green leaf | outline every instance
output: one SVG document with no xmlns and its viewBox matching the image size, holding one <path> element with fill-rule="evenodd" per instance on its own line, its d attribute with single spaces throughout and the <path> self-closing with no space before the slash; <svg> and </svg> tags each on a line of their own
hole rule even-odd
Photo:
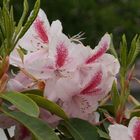
<svg viewBox="0 0 140 140">
<path fill-rule="evenodd" d="M 111 95 L 112 93 L 112 101 L 114 108 L 115 113 L 116 112 L 120 103 L 120 99 L 119 92 L 117 88 L 116 82 L 114 81 L 112 88 Z"/>
<path fill-rule="evenodd" d="M 136 116 L 139 117 L 140 117 L 140 105 L 139 105 L 135 107 L 134 107 L 130 115 L 131 117 L 131 118 Z"/>
<path fill-rule="evenodd" d="M 62 137 L 61 140 L 75 140 L 72 138 L 68 138 Z"/>
<path fill-rule="evenodd" d="M 102 111 L 107 113 L 107 112 L 112 115 L 116 114 L 115 113 L 114 110 L 114 106 L 111 104 L 107 104 L 100 106 L 100 108 L 98 109 L 102 110 Z"/>
<path fill-rule="evenodd" d="M 31 90 L 27 90 L 22 92 L 22 93 L 27 94 L 31 94 L 41 96 L 43 96 L 43 91 L 37 89 L 33 89 Z"/>
<path fill-rule="evenodd" d="M 23 63 L 24 59 L 24 54 L 21 48 L 16 48 L 17 51 L 19 56 Z"/>
<path fill-rule="evenodd" d="M 63 124 L 62 126 L 60 122 L 58 126 L 57 127 L 57 128 L 63 135 L 63 137 L 72 138 L 72 136 L 65 126 Z"/>
<path fill-rule="evenodd" d="M 38 105 L 39 106 L 45 109 L 58 116 L 64 119 L 68 119 L 67 115 L 65 113 L 60 107 L 60 105 L 59 107 L 56 103 L 52 102 L 49 100 L 43 97 L 36 95 L 30 94 L 26 94 L 26 95 L 36 102 Z"/>
<path fill-rule="evenodd" d="M 21 112 L 13 111 L 9 110 L 7 107 L 3 106 L 1 109 L 5 114 L 16 120 L 25 126 L 28 130 L 32 132 L 32 133 L 36 138 L 38 140 L 59 140 L 58 136 L 57 136 L 49 125 L 45 122 L 44 122 L 40 119 L 33 117 L 27 115 Z"/>
<path fill-rule="evenodd" d="M 61 121 L 61 125 L 64 125 L 74 138 L 76 140 L 98 140 L 98 134 L 97 129 L 96 127 L 92 125 L 88 122 L 87 121 L 76 118 L 72 118 L 74 119 L 70 119 L 70 121 Z"/>
<path fill-rule="evenodd" d="M 24 9 L 21 17 L 18 24 L 16 31 L 16 36 L 18 34 L 22 27 L 24 21 L 29 9 L 28 2 L 27 0 L 24 0 L 23 6 L 24 4 Z"/>
<path fill-rule="evenodd" d="M 106 139 L 110 139 L 109 135 L 105 132 L 100 129 L 97 129 L 98 133 L 100 137 Z"/>
<path fill-rule="evenodd" d="M 109 132 L 108 127 L 110 127 L 108 126 L 112 124 L 111 123 L 107 121 L 104 121 L 103 124 L 104 128 L 108 134 Z"/>
<path fill-rule="evenodd" d="M 122 36 L 122 41 L 120 45 L 120 60 L 121 66 L 125 69 L 126 68 L 127 60 L 127 43 L 125 35 Z"/>
<path fill-rule="evenodd" d="M 131 43 L 131 47 L 128 55 L 128 59 L 127 64 L 128 62 L 128 66 L 129 68 L 132 64 L 133 65 L 134 62 L 136 58 L 140 51 L 140 37 L 137 36 L 139 35 L 135 35 L 135 36 L 132 41 Z"/>
<path fill-rule="evenodd" d="M 35 117 L 38 117 L 39 115 L 39 108 L 35 102 L 27 96 L 23 94 L 16 92 L 6 92 L 2 94 L 1 95 L 0 97 L 10 102 L 14 105 L 16 106 L 16 108 L 28 115 Z"/>
<path fill-rule="evenodd" d="M 111 38 L 111 41 L 109 50 L 112 55 L 116 58 L 118 58 L 118 56 L 113 43 L 113 36 L 114 35 L 110 34 Z"/>
<path fill-rule="evenodd" d="M 17 41 L 16 39 L 15 46 L 16 44 L 20 38 L 24 37 L 23 36 L 30 27 L 35 19 L 36 19 L 37 15 L 39 11 L 40 5 L 40 0 L 37 0 L 33 9 L 33 10 L 30 15 L 28 19 L 22 29 L 19 35 L 18 36 Z"/>
<path fill-rule="evenodd" d="M 8 2 L 4 1 L 6 2 L 3 1 L 3 6 L 4 7 L 0 8 L 0 46 L 1 44 L 0 49 L 0 55 L 3 57 L 5 57 L 10 54 L 10 51 L 12 47 L 13 49 L 14 41 L 12 40 L 13 38 L 15 27 L 15 23 L 13 13 L 13 9 L 12 5 L 10 9 L 9 2 L 7 1 Z"/>
</svg>

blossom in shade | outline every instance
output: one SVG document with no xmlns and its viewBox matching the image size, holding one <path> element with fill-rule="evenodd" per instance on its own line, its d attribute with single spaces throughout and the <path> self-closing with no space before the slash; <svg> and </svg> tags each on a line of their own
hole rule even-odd
<svg viewBox="0 0 140 140">
<path fill-rule="evenodd" d="M 32 135 L 31 134 L 27 128 L 19 124 L 17 124 L 15 128 L 15 134 L 14 139 L 17 140 L 31 140 L 32 139 Z"/>
<path fill-rule="evenodd" d="M 117 139 L 122 140 L 140 140 L 140 118 L 136 117 L 133 117 L 130 121 L 128 127 L 127 127 L 123 125 L 119 124 L 110 125 L 109 128 L 109 134 L 111 138 L 111 140 L 119 140 Z"/>
<path fill-rule="evenodd" d="M 8 81 L 7 88 L 6 90 L 9 91 L 16 91 L 21 92 L 25 90 L 36 89 L 37 89 L 37 87 L 35 83 L 36 83 L 36 81 L 32 79 L 28 76 L 23 73 L 24 72 L 20 72 L 13 78 L 12 78 Z"/>
<path fill-rule="evenodd" d="M 12 126 L 16 125 L 18 123 L 15 121 L 14 120 L 3 113 L 0 113 L 0 128 L 4 129 L 9 128 Z"/>
</svg>

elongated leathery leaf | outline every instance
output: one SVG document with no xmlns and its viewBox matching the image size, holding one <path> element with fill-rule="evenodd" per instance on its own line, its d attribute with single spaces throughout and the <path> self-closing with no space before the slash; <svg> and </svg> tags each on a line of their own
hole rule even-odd
<svg viewBox="0 0 140 140">
<path fill-rule="evenodd" d="M 109 140 L 110 138 L 108 134 L 100 129 L 97 129 L 98 133 L 101 138 L 108 139 Z"/>
<path fill-rule="evenodd" d="M 0 96 L 0 97 L 12 103 L 12 104 L 16 106 L 16 108 L 22 112 L 24 112 L 26 114 L 34 117 L 38 117 L 39 113 L 39 107 L 37 105 L 32 99 L 25 95 L 17 92 L 7 92 L 5 93 Z"/>
<path fill-rule="evenodd" d="M 131 45 L 130 50 L 128 56 L 128 62 L 127 60 L 128 64 L 128 68 L 132 65 L 133 65 L 134 62 L 136 58 L 140 51 L 140 38 L 137 34 L 133 39 L 131 43 Z"/>
<path fill-rule="evenodd" d="M 30 15 L 27 21 L 24 26 L 23 26 L 21 31 L 19 35 L 18 36 L 17 41 L 16 39 L 15 46 L 16 44 L 20 38 L 24 37 L 23 36 L 30 27 L 37 16 L 40 6 L 40 0 L 37 0 L 33 9 L 33 10 Z"/>
<path fill-rule="evenodd" d="M 116 82 L 114 81 L 112 88 L 111 95 L 112 93 L 112 102 L 114 107 L 114 111 L 117 111 L 118 107 L 120 103 L 120 99 L 119 92 L 117 88 Z"/>
<path fill-rule="evenodd" d="M 24 4 L 24 9 L 22 15 L 20 19 L 16 30 L 16 34 L 18 34 L 21 29 L 22 26 L 26 16 L 28 12 L 29 8 L 27 0 L 24 0 L 23 6 Z"/>
<path fill-rule="evenodd" d="M 35 137 L 38 140 L 59 140 L 59 138 L 58 137 L 47 123 L 42 121 L 43 120 L 33 117 L 29 116 L 21 112 L 13 111 L 9 110 L 7 107 L 3 106 L 1 109 L 5 114 L 16 120 L 25 126 L 28 130 L 32 132 L 32 133 Z"/>
<path fill-rule="evenodd" d="M 111 41 L 109 51 L 115 58 L 118 58 L 118 56 L 113 43 L 113 36 L 114 35 L 110 34 L 111 38 Z"/>
<path fill-rule="evenodd" d="M 8 56 L 12 47 L 13 47 L 14 41 L 12 41 L 14 33 L 15 25 L 13 14 L 13 8 L 11 5 L 11 9 L 8 5 L 9 3 L 3 1 L 3 6 L 4 7 L 0 8 L 0 33 L 1 31 L 0 35 L 1 33 L 0 39 L 1 37 L 0 41 L 1 39 L 0 46 L 0 55 L 3 57 L 5 57 L 7 54 Z"/>
<path fill-rule="evenodd" d="M 76 118 L 72 118 L 74 119 L 70 119 L 70 121 L 62 121 L 61 124 L 64 125 L 74 138 L 76 140 L 98 140 L 98 133 L 96 127 L 87 122 L 87 121 Z"/>
<path fill-rule="evenodd" d="M 43 91 L 37 89 L 34 89 L 30 90 L 26 90 L 21 93 L 27 94 L 31 94 L 41 96 L 43 97 Z"/>
<path fill-rule="evenodd" d="M 56 103 L 49 101 L 51 100 L 48 100 L 43 97 L 37 95 L 29 94 L 25 94 L 29 96 L 27 97 L 29 97 L 37 103 L 38 105 L 39 106 L 51 112 L 52 113 L 53 113 L 60 117 L 64 119 L 68 119 L 67 115 L 65 113 L 60 107 L 60 105 L 59 107 Z"/>
<path fill-rule="evenodd" d="M 127 64 L 127 50 L 128 52 L 127 48 L 127 44 L 126 37 L 124 34 L 122 37 L 122 41 L 120 45 L 120 62 L 121 66 L 125 69 Z"/>
</svg>

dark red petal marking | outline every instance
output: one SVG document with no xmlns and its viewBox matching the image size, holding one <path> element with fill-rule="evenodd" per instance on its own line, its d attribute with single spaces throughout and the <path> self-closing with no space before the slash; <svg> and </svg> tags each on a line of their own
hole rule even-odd
<svg viewBox="0 0 140 140">
<path fill-rule="evenodd" d="M 102 77 L 102 72 L 100 71 L 98 71 L 93 77 L 86 87 L 82 90 L 81 94 L 85 94 L 83 95 L 88 94 L 88 95 L 93 93 L 95 92 L 97 92 L 102 89 L 98 89 L 97 86 L 101 83 Z"/>
<path fill-rule="evenodd" d="M 135 125 L 133 129 L 133 136 L 135 139 L 136 140 L 140 140 L 140 120 L 137 120 Z"/>
<path fill-rule="evenodd" d="M 90 57 L 86 60 L 86 64 L 92 63 L 93 62 L 100 57 L 106 52 L 108 47 L 108 43 L 106 42 L 104 42 L 101 47 L 101 48 L 98 49 L 97 52 Z"/>
<path fill-rule="evenodd" d="M 35 29 L 40 38 L 43 42 L 44 43 L 48 43 L 49 42 L 47 33 L 44 26 L 43 21 L 41 21 L 38 17 L 35 21 L 35 24 L 34 22 Z"/>
<path fill-rule="evenodd" d="M 86 113 L 87 110 L 90 106 L 91 108 L 91 106 L 87 99 L 83 97 L 79 97 L 80 101 L 79 104 L 80 102 L 80 111 L 81 109 L 82 113 Z M 79 100 L 78 99 L 78 101 L 79 101 Z"/>
<path fill-rule="evenodd" d="M 68 50 L 65 46 L 64 42 L 61 42 L 63 43 L 59 43 L 57 46 L 56 51 L 57 52 L 56 59 L 56 67 L 62 67 L 64 64 L 68 55 Z"/>
<path fill-rule="evenodd" d="M 27 130 L 28 129 L 23 126 L 19 126 L 17 134 L 18 132 L 19 134 L 18 135 L 18 139 L 24 140 L 22 139 L 27 139 L 30 135 L 29 131 Z"/>
</svg>

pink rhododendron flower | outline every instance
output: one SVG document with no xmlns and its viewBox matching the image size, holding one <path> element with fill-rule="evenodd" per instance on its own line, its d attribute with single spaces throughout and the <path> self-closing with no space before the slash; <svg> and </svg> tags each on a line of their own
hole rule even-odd
<svg viewBox="0 0 140 140">
<path fill-rule="evenodd" d="M 49 43 L 50 43 L 54 36 L 61 33 L 62 32 L 62 28 L 61 23 L 59 20 L 53 21 L 51 25 L 49 23 L 46 15 L 43 10 L 40 9 L 38 15 L 36 19 L 31 26 L 24 36 L 19 41 L 17 44 L 17 45 L 13 51 L 10 55 L 10 64 L 17 66 L 21 66 L 21 62 L 22 63 L 18 53 L 17 49 L 21 48 L 26 51 L 26 54 L 29 54 L 42 48 L 47 48 Z"/>
<path fill-rule="evenodd" d="M 110 43 L 110 38 L 108 34 L 106 34 L 101 40 L 98 45 L 94 50 L 91 49 L 83 61 L 78 66 L 77 64 L 77 69 L 69 75 L 68 76 L 54 77 L 50 79 L 47 80 L 45 89 L 44 94 L 47 98 L 51 100 L 56 101 L 60 99 L 62 100 L 62 105 L 65 111 L 72 115 L 73 117 L 85 115 L 92 113 L 98 106 L 98 101 L 100 100 L 107 95 L 107 93 L 111 90 L 112 84 L 115 79 L 115 75 L 118 73 L 119 69 L 119 65 L 118 60 L 113 57 L 112 55 L 108 54 L 105 53 L 109 47 Z M 83 55 L 79 55 L 79 60 L 81 56 Z M 84 48 L 81 45 L 81 49 Z M 75 53 L 77 53 L 76 50 Z M 73 67 L 73 65 L 70 66 Z"/>
<path fill-rule="evenodd" d="M 25 72 L 23 77 L 20 73 L 13 79 L 8 83 L 10 89 L 11 91 L 13 86 L 15 91 L 15 89 L 19 90 L 28 88 L 29 85 L 35 84 L 35 87 L 37 87 L 35 81 L 32 80 L 32 77 L 36 79 L 36 82 L 40 80 L 44 82 L 44 96 L 49 99 L 59 104 L 66 112 L 70 117 L 77 117 L 88 120 L 92 122 L 95 118 L 91 117 L 94 113 L 98 106 L 98 102 L 106 96 L 109 92 L 111 90 L 112 84 L 118 71 L 120 66 L 118 60 L 111 55 L 105 52 L 109 49 L 110 43 L 110 36 L 106 33 L 102 38 L 98 45 L 93 50 L 89 47 L 85 47 L 82 43 L 76 42 L 76 43 L 69 39 L 66 35 L 62 33 L 62 27 L 59 21 L 52 22 L 51 27 L 46 17 L 41 9 L 39 13 L 33 24 L 29 30 L 19 42 L 20 46 L 27 50 L 27 54 L 24 56 L 24 61 L 15 61 L 21 58 L 13 53 L 10 57 L 11 59 L 11 64 L 18 66 Z M 25 83 L 20 84 L 23 79 L 25 79 Z M 28 42 L 28 44 L 25 43 Z"/>
<path fill-rule="evenodd" d="M 73 58 L 73 63 L 68 63 L 71 67 L 70 69 L 74 68 L 72 72 L 71 70 L 70 72 L 69 67 L 64 68 L 62 72 L 60 68 L 60 72 L 56 71 L 56 76 L 53 77 L 47 80 L 47 83 L 45 91 L 45 97 L 46 95 L 49 99 L 50 96 L 55 96 L 63 100 L 64 99 L 65 100 L 74 94 L 81 93 L 81 95 L 91 92 L 91 94 L 96 91 L 101 93 L 101 89 L 104 90 L 109 90 L 105 92 L 108 93 L 108 91 L 109 91 L 112 85 L 111 83 L 112 83 L 115 77 L 114 77 L 118 72 L 119 68 L 119 64 L 117 60 L 112 55 L 106 54 L 105 53 L 109 47 L 110 43 L 110 37 L 107 33 L 101 40 L 101 41 L 95 49 L 96 50 L 93 50 L 87 47 L 81 46 L 79 47 L 75 46 L 74 50 L 74 55 L 75 55 L 79 56 L 75 59 L 74 60 L 73 52 L 70 57 Z M 107 78 L 109 83 L 110 81 L 109 85 L 106 81 L 106 79 L 104 83 L 103 80 Z M 103 84 L 107 84 L 103 88 Z M 52 90 L 52 84 L 54 88 Z M 107 88 L 106 87 L 105 89 L 106 86 L 111 86 Z M 95 57 L 97 58 L 95 60 L 94 56 Z M 55 93 L 51 93 L 54 91 Z M 102 87 L 98 87 L 101 86 L 102 84 Z M 67 48 L 70 49 L 72 48 Z M 80 49 L 80 54 L 79 52 Z M 66 63 L 64 66 L 65 67 Z M 65 72 L 66 74 L 63 73 Z"/>
<path fill-rule="evenodd" d="M 17 47 L 13 51 L 10 56 L 10 64 L 17 66 L 24 67 L 27 71 L 32 73 L 32 74 L 38 78 L 46 78 L 46 76 L 53 75 L 55 70 L 55 72 L 58 75 L 63 73 L 67 73 L 72 69 L 77 66 L 75 62 L 80 63 L 81 59 L 76 59 L 80 56 L 76 53 L 75 55 L 75 51 L 79 52 L 79 54 L 82 53 L 83 57 L 86 56 L 86 52 L 89 50 L 86 47 L 85 49 L 80 45 L 84 46 L 81 44 L 76 44 L 72 43 L 68 37 L 62 33 L 62 27 L 60 21 L 54 21 L 50 26 L 47 18 L 42 10 L 40 10 L 38 15 L 36 19 L 30 28 L 24 36 L 18 43 Z M 17 52 L 18 45 L 27 51 L 27 53 L 24 57 L 24 61 L 23 64 Z M 47 73 L 45 76 L 41 73 Z M 69 69 L 68 72 L 64 69 Z M 41 44 L 43 41 L 43 45 Z M 83 52 L 81 52 L 81 48 Z M 73 65 L 73 67 L 70 66 Z M 38 38 L 35 37 L 37 36 Z"/>
<path fill-rule="evenodd" d="M 124 126 L 125 125 L 118 124 L 110 125 L 109 128 L 109 134 L 111 138 L 111 140 L 119 140 L 117 139 L 122 140 L 140 140 L 140 132 L 139 134 L 140 130 L 140 118 L 134 117 L 130 120 L 128 127 Z"/>
</svg>

